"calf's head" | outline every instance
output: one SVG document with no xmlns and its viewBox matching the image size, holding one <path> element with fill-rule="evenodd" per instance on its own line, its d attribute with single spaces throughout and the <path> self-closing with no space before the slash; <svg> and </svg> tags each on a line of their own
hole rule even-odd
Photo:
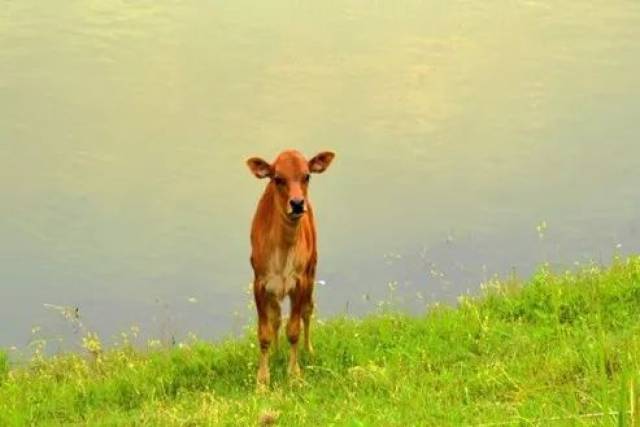
<svg viewBox="0 0 640 427">
<path fill-rule="evenodd" d="M 328 167 L 335 156 L 334 152 L 327 151 L 319 153 L 308 161 L 300 152 L 293 150 L 288 150 L 281 153 L 272 164 L 258 157 L 253 157 L 247 160 L 248 167 L 257 178 L 270 178 L 269 186 L 273 186 L 277 209 L 291 220 L 298 220 L 306 213 L 308 204 L 307 195 L 310 173 L 323 173 Z"/>
</svg>

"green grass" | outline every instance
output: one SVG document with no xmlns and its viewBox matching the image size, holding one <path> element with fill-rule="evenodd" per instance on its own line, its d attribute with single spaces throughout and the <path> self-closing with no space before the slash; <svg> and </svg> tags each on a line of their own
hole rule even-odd
<svg viewBox="0 0 640 427">
<path fill-rule="evenodd" d="M 543 268 L 524 285 L 512 280 L 487 283 L 479 297 L 461 299 L 457 308 L 433 307 L 421 318 L 385 312 L 359 320 L 342 318 L 315 325 L 315 357 L 302 354 L 303 380 L 290 381 L 285 374 L 287 346 L 284 340 L 272 360 L 272 383 L 268 393 L 256 393 L 254 380 L 258 353 L 253 336 L 214 345 L 198 341 L 172 350 L 141 351 L 126 347 L 103 351 L 87 345 L 95 355 L 64 355 L 52 358 L 37 357 L 26 366 L 9 368 L 6 357 L 0 355 L 0 425 L 81 423 L 95 425 L 250 425 L 275 423 L 284 426 L 294 425 L 395 426 L 418 425 L 476 425 L 486 423 L 511 423 L 517 425 L 631 425 L 640 375 L 640 256 L 616 261 L 607 270 L 592 266 L 575 273 L 554 274 Z"/>
</svg>

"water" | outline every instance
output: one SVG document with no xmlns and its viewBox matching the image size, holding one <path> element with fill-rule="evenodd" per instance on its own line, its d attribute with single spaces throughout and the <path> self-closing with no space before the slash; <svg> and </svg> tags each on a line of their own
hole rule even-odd
<svg viewBox="0 0 640 427">
<path fill-rule="evenodd" d="M 243 160 L 255 154 L 272 160 L 282 148 L 297 147 L 309 156 L 323 149 L 335 149 L 338 157 L 326 174 L 315 177 L 310 187 L 319 225 L 319 278 L 327 283 L 317 288 L 319 316 L 367 313 L 392 294 L 398 305 L 415 313 L 433 301 L 451 301 L 496 274 L 528 276 L 540 262 L 549 261 L 558 268 L 571 268 L 574 261 L 608 261 L 612 254 L 639 251 L 640 209 L 640 3 L 633 1 L 402 2 L 331 1 L 313 5 L 295 1 L 94 1 L 52 2 L 4 0 L 0 10 L 0 346 L 24 346 L 31 338 L 31 326 L 41 326 L 40 336 L 73 340 L 73 332 L 60 315 L 42 304 L 78 307 L 84 325 L 108 338 L 135 324 L 150 337 L 184 336 L 190 330 L 207 339 L 240 332 L 249 319 L 249 223 L 264 183 L 252 177 Z M 541 237 L 535 228 L 545 220 L 548 226 Z"/>
</svg>

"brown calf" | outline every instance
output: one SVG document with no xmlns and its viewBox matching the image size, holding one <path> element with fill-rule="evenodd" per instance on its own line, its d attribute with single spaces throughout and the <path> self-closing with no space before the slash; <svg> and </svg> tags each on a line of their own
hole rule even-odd
<svg viewBox="0 0 640 427">
<path fill-rule="evenodd" d="M 312 353 L 309 331 L 309 323 L 313 308 L 312 296 L 317 258 L 315 225 L 312 208 L 307 195 L 310 173 L 320 173 L 325 171 L 335 156 L 333 152 L 322 152 L 308 161 L 298 151 L 288 150 L 281 153 L 272 165 L 256 157 L 247 160 L 248 166 L 256 177 L 270 179 L 260 200 L 252 223 L 251 238 L 252 249 L 251 262 L 254 272 L 253 290 L 258 314 L 258 335 L 261 351 L 257 380 L 258 384 L 267 385 L 270 379 L 268 353 L 271 342 L 275 340 L 277 345 L 278 333 L 281 321 L 280 302 L 288 295 L 290 299 L 291 311 L 286 330 L 290 345 L 289 373 L 297 376 L 300 372 L 297 357 L 297 345 L 302 321 L 304 325 L 305 349 Z"/>
</svg>

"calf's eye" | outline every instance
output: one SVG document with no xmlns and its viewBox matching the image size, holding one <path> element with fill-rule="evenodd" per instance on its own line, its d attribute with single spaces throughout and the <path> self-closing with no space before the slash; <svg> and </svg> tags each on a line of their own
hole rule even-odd
<svg viewBox="0 0 640 427">
<path fill-rule="evenodd" d="M 307 174 L 303 177 L 303 182 L 306 183 L 308 183 L 310 180 L 310 176 L 311 175 Z"/>
<path fill-rule="evenodd" d="M 286 182 L 284 178 L 279 177 L 275 177 L 274 179 L 274 183 L 275 181 L 276 185 L 281 186 L 285 185 Z"/>
</svg>

